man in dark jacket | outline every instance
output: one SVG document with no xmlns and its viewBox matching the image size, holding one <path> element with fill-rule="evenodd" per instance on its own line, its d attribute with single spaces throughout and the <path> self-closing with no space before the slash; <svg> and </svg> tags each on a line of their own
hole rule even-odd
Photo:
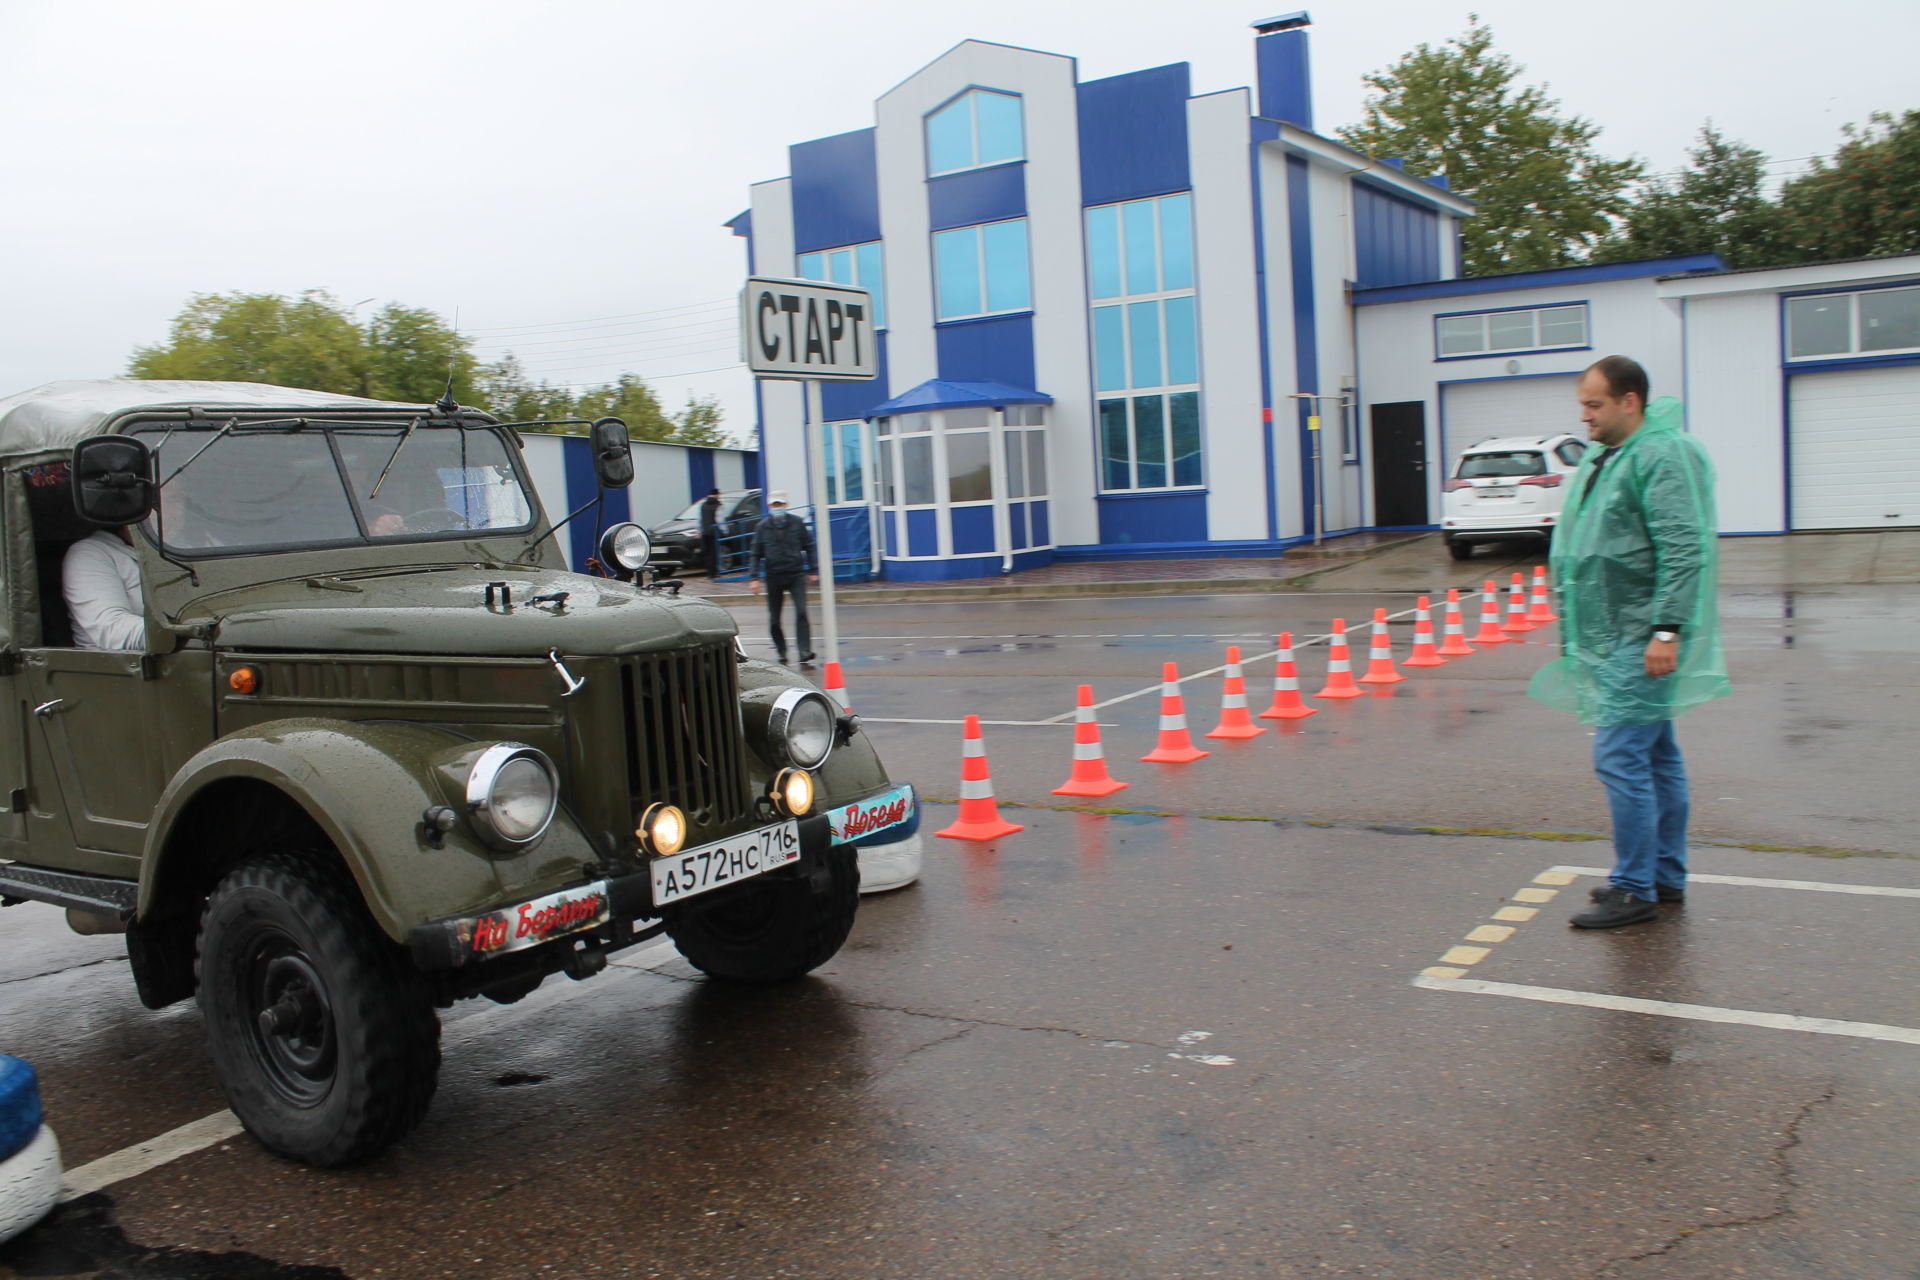
<svg viewBox="0 0 1920 1280">
<path fill-rule="evenodd" d="M 815 544 L 807 524 L 787 510 L 787 493 L 775 490 L 768 495 L 770 514 L 757 526 L 752 545 L 751 589 L 759 594 L 764 579 L 768 595 L 770 635 L 781 662 L 787 662 L 788 650 L 781 617 L 784 597 L 791 593 L 796 611 L 796 626 L 800 662 L 809 664 L 816 657 L 811 648 L 806 589 L 809 582 L 818 584 Z"/>
<path fill-rule="evenodd" d="M 711 490 L 701 505 L 699 515 L 699 533 L 705 567 L 710 578 L 718 579 L 720 572 L 719 545 L 719 514 L 722 504 L 720 492 L 717 488 Z"/>
</svg>

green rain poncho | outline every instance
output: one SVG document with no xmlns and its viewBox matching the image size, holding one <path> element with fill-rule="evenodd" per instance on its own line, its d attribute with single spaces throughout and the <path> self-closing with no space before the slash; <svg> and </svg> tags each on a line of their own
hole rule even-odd
<svg viewBox="0 0 1920 1280">
<path fill-rule="evenodd" d="M 1611 450 L 1590 449 L 1572 479 L 1550 557 L 1555 603 L 1561 618 L 1562 656 L 1534 675 L 1529 693 L 1552 707 L 1575 712 L 1584 723 L 1605 726 L 1656 723 L 1729 691 L 1717 615 L 1717 557 L 1713 467 L 1702 445 L 1682 431 L 1682 405 L 1670 396 L 1651 402 L 1641 426 L 1622 444 Z M 1652 633 L 1660 623 L 1682 628 L 1677 671 L 1658 680 L 1645 674 L 1644 654 Z"/>
</svg>

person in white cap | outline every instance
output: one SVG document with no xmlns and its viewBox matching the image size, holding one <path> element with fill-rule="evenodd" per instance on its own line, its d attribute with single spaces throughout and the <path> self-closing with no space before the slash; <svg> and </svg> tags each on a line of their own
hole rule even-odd
<svg viewBox="0 0 1920 1280">
<path fill-rule="evenodd" d="M 760 594 L 764 582 L 768 596 L 770 636 L 782 663 L 788 660 L 788 645 L 782 625 L 783 599 L 790 594 L 794 602 L 800 662 L 809 664 L 816 657 L 811 648 L 806 586 L 819 583 L 815 543 L 807 524 L 789 511 L 787 492 L 776 490 L 768 494 L 770 513 L 758 526 L 752 543 L 751 590 Z"/>
</svg>

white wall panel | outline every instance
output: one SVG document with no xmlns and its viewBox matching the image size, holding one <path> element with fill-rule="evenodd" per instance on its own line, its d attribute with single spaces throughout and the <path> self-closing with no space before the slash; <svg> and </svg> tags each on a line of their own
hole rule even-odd
<svg viewBox="0 0 1920 1280">
<path fill-rule="evenodd" d="M 1716 466 L 1718 519 L 1722 532 L 1781 532 L 1785 526 L 1785 466 L 1782 381 L 1778 340 L 1778 298 L 1770 292 L 1685 299 L 1686 367 L 1684 386 L 1689 428 L 1706 447 Z"/>
<path fill-rule="evenodd" d="M 1268 538 L 1264 427 L 1262 411 L 1256 277 L 1251 269 L 1254 236 L 1248 120 L 1253 110 L 1249 93 L 1242 89 L 1191 99 L 1187 111 L 1194 210 L 1206 478 L 1209 489 L 1208 530 L 1212 540 L 1258 540 Z"/>
</svg>

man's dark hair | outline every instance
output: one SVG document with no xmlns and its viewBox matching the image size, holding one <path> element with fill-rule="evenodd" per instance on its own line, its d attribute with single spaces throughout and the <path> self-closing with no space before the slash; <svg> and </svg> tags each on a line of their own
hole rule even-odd
<svg viewBox="0 0 1920 1280">
<path fill-rule="evenodd" d="M 1636 361 L 1626 356 L 1612 355 L 1598 360 L 1588 367 L 1588 372 L 1598 372 L 1607 383 L 1610 395 L 1618 399 L 1630 393 L 1637 395 L 1642 411 L 1647 406 L 1649 382 L 1645 369 Z"/>
<path fill-rule="evenodd" d="M 709 497 L 716 497 L 720 496 L 721 491 L 716 488 L 710 490 L 708 494 Z"/>
</svg>

